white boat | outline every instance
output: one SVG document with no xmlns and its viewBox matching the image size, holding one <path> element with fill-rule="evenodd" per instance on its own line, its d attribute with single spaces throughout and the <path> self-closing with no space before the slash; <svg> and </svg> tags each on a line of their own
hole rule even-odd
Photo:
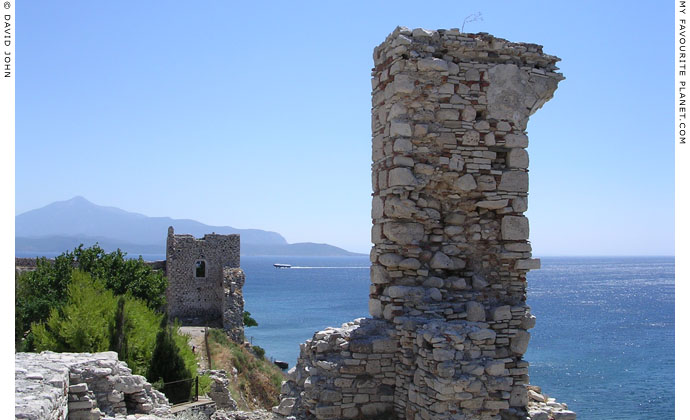
<svg viewBox="0 0 690 420">
<path fill-rule="evenodd" d="M 293 267 L 289 264 L 283 264 L 275 263 L 274 266 L 276 268 L 290 268 Z"/>
</svg>

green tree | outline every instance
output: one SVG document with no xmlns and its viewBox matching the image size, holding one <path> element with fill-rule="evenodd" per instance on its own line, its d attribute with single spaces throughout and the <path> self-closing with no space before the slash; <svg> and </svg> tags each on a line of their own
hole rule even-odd
<svg viewBox="0 0 690 420">
<path fill-rule="evenodd" d="M 129 295 L 117 297 L 113 292 L 107 289 L 100 280 L 92 278 L 87 274 L 74 269 L 71 282 L 68 288 L 68 302 L 60 308 L 53 309 L 47 321 L 33 324 L 32 329 L 36 351 L 42 350 L 80 352 L 116 351 L 120 360 L 125 361 L 135 374 L 145 375 L 149 370 L 160 322 L 163 316 L 147 306 L 144 302 Z"/>
<path fill-rule="evenodd" d="M 243 311 L 243 322 L 244 326 L 249 327 L 259 326 L 258 325 L 257 321 L 251 317 L 251 313 L 247 311 Z"/>
<path fill-rule="evenodd" d="M 60 308 L 53 308 L 48 319 L 45 323 L 32 324 L 32 331 L 34 335 L 36 351 L 50 350 L 60 352 L 100 352 L 110 350 L 111 334 L 114 328 L 117 305 L 117 299 L 111 291 L 107 290 L 101 282 L 93 279 L 86 273 L 75 270 L 72 275 L 72 280 L 68 288 L 69 302 Z"/>
<path fill-rule="evenodd" d="M 15 348 L 20 351 L 29 351 L 33 349 L 33 334 L 30 330 L 31 324 L 46 321 L 54 308 L 60 309 L 68 300 L 68 289 L 74 267 L 90 274 L 92 278 L 101 280 L 105 287 L 117 295 L 128 294 L 143 301 L 149 308 L 160 309 L 165 305 L 165 291 L 167 287 L 167 280 L 161 273 L 155 271 L 145 263 L 141 257 L 137 260 L 125 259 L 126 254 L 118 250 L 108 254 L 97 244 L 92 247 L 84 249 L 82 244 L 72 252 L 66 252 L 55 258 L 52 263 L 45 258 L 37 259 L 37 270 L 20 275 L 15 281 Z"/>
<path fill-rule="evenodd" d="M 187 367 L 184 359 L 180 353 L 181 349 L 175 339 L 174 327 L 167 324 L 167 319 L 163 317 L 156 339 L 156 344 L 153 353 L 149 370 L 146 376 L 151 382 L 177 382 L 164 385 L 162 390 L 170 401 L 172 403 L 176 403 L 186 401 L 190 395 L 192 382 L 185 379 L 192 379 L 192 372 Z"/>
</svg>

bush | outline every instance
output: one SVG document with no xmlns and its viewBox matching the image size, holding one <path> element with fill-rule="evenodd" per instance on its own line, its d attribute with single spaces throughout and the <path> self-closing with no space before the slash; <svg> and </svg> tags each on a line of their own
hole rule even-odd
<svg viewBox="0 0 690 420">
<path fill-rule="evenodd" d="M 122 296 L 118 299 L 111 291 L 106 289 L 100 280 L 93 279 L 87 274 L 74 269 L 68 291 L 68 302 L 60 309 L 53 309 L 47 321 L 43 323 L 33 323 L 32 331 L 35 348 L 39 351 L 48 350 L 59 352 L 96 352 L 112 350 L 118 352 L 119 359 L 125 361 L 135 374 L 146 375 L 152 356 L 159 324 L 163 316 L 157 313 L 140 300 L 129 296 Z"/>
<path fill-rule="evenodd" d="M 58 352 L 100 352 L 110 350 L 111 334 L 114 328 L 117 299 L 111 291 L 106 290 L 102 283 L 91 278 L 88 274 L 78 271 L 73 271 L 71 283 L 68 287 L 69 302 L 59 309 L 55 308 L 51 310 L 48 320 L 44 323 L 32 324 L 32 330 L 34 337 L 34 344 L 37 351 L 50 350 Z"/>
<path fill-rule="evenodd" d="M 72 270 L 76 268 L 90 274 L 92 278 L 100 280 L 105 287 L 116 295 L 128 295 L 142 300 L 149 308 L 158 309 L 164 306 L 167 281 L 161 273 L 155 271 L 146 264 L 141 257 L 137 260 L 125 260 L 125 254 L 119 250 L 109 254 L 97 245 L 86 249 L 81 245 L 72 252 L 66 252 L 55 258 L 52 263 L 45 258 L 37 259 L 37 270 L 21 274 L 15 281 L 15 350 L 33 351 L 33 335 L 30 331 L 31 324 L 45 321 L 51 316 L 51 310 L 60 308 L 68 301 L 68 288 L 72 278 Z"/>
<path fill-rule="evenodd" d="M 265 350 L 261 347 L 257 345 L 256 346 L 252 346 L 252 349 L 259 359 L 264 359 L 265 355 Z"/>
<path fill-rule="evenodd" d="M 148 380 L 152 382 L 161 381 L 165 383 L 174 382 L 177 383 L 166 384 L 161 388 L 171 403 L 177 403 L 187 401 L 190 395 L 192 382 L 185 379 L 191 379 L 192 373 L 187 367 L 184 359 L 181 354 L 181 348 L 177 345 L 176 334 L 172 326 L 167 325 L 167 319 L 164 318 L 161 322 L 160 329 L 156 338 L 156 344 L 153 353 L 148 373 L 146 376 Z"/>
<path fill-rule="evenodd" d="M 243 311 L 243 322 L 244 326 L 249 327 L 258 326 L 258 324 L 256 320 L 251 317 L 251 313 L 247 311 Z"/>
</svg>

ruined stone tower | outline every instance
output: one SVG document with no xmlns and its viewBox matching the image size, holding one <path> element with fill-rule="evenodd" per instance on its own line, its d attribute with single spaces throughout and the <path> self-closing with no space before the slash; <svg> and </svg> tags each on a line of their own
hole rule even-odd
<svg viewBox="0 0 690 420">
<path fill-rule="evenodd" d="M 229 235 L 209 234 L 198 240 L 191 235 L 176 235 L 172 226 L 168 230 L 166 254 L 166 274 L 168 278 L 167 299 L 169 318 L 179 320 L 185 325 L 200 325 L 218 327 L 223 327 L 233 340 L 240 342 L 243 338 L 243 320 L 244 302 L 242 292 L 245 276 L 240 267 L 240 237 L 236 234 Z"/>
<path fill-rule="evenodd" d="M 276 410 L 282 414 L 305 413 L 320 419 L 363 418 L 385 414 L 398 419 L 465 419 L 540 418 L 539 409 L 528 410 L 528 362 L 523 359 L 535 319 L 526 303 L 526 272 L 539 267 L 539 261 L 532 258 L 527 217 L 528 163 L 526 126 L 529 117 L 553 96 L 562 75 L 556 72 L 558 58 L 543 53 L 540 45 L 509 42 L 486 34 L 465 34 L 455 31 L 398 28 L 375 50 L 372 83 L 372 219 L 371 284 L 369 307 L 372 319 L 362 319 L 317 333 L 301 347 L 300 359 L 284 389 L 283 401 Z M 574 414 L 559 406 L 559 418 L 574 418 Z"/>
</svg>

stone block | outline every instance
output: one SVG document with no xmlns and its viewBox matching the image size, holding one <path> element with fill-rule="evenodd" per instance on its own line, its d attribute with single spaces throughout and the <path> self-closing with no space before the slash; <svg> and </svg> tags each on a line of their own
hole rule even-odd
<svg viewBox="0 0 690 420">
<path fill-rule="evenodd" d="M 465 174 L 456 181 L 454 185 L 456 189 L 466 192 L 466 191 L 470 191 L 476 188 L 477 184 L 474 178 L 471 174 Z"/>
<path fill-rule="evenodd" d="M 399 136 L 406 137 L 410 137 L 412 134 L 412 129 L 409 123 L 393 122 L 392 121 L 390 131 L 390 136 L 394 137 Z"/>
<path fill-rule="evenodd" d="M 504 240 L 527 240 L 529 237 L 529 228 L 528 219 L 523 216 L 504 216 L 501 221 L 501 235 Z"/>
<path fill-rule="evenodd" d="M 383 233 L 390 240 L 399 244 L 415 244 L 424 238 L 424 226 L 419 223 L 406 223 L 390 222 L 383 225 Z"/>
<path fill-rule="evenodd" d="M 540 259 L 520 259 L 522 260 L 517 260 L 515 264 L 515 269 L 518 270 L 527 270 L 540 269 L 541 267 Z"/>
<path fill-rule="evenodd" d="M 525 353 L 527 349 L 530 338 L 530 333 L 526 331 L 519 330 L 516 334 L 510 341 L 510 350 L 519 355 L 521 355 Z"/>
<path fill-rule="evenodd" d="M 440 72 L 448 71 L 448 63 L 444 60 L 436 58 L 429 57 L 418 61 L 417 64 L 419 71 L 442 71 Z"/>
<path fill-rule="evenodd" d="M 508 304 L 503 306 L 495 307 L 491 312 L 493 321 L 501 321 L 510 320 L 512 317 L 511 308 Z"/>
<path fill-rule="evenodd" d="M 507 171 L 502 174 L 501 179 L 498 190 L 502 191 L 515 192 L 528 192 L 528 173 L 521 171 Z"/>
<path fill-rule="evenodd" d="M 507 154 L 507 158 L 506 163 L 509 168 L 515 168 L 526 169 L 529 165 L 529 159 L 527 151 L 523 149 L 511 149 Z"/>
<path fill-rule="evenodd" d="M 484 307 L 481 303 L 473 301 L 468 301 L 465 305 L 467 316 L 467 320 L 471 322 L 481 322 L 485 321 L 485 311 Z"/>
<path fill-rule="evenodd" d="M 403 167 L 398 167 L 390 170 L 388 176 L 388 185 L 392 187 L 397 186 L 413 186 L 417 185 L 417 181 L 413 173 L 409 168 Z"/>
</svg>

